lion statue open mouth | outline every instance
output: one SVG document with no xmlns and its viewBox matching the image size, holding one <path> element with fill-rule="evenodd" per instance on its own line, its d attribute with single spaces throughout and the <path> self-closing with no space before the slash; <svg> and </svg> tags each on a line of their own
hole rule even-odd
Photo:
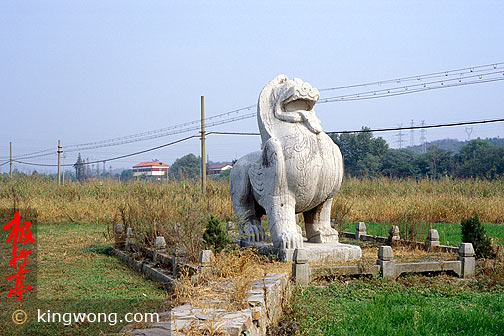
<svg viewBox="0 0 504 336">
<path fill-rule="evenodd" d="M 231 195 L 234 211 L 237 216 L 247 218 L 243 231 L 249 241 L 257 242 L 264 240 L 264 231 L 260 224 L 260 218 L 266 213 L 274 247 L 283 250 L 291 250 L 303 247 L 303 238 L 296 223 L 296 213 L 303 213 L 308 243 L 338 242 L 338 232 L 330 227 L 330 213 L 333 197 L 340 188 L 343 176 L 343 162 L 340 150 L 323 130 L 320 122 L 313 111 L 314 107 L 320 96 L 319 91 L 300 79 L 289 80 L 285 75 L 279 75 L 265 86 L 260 94 L 257 114 L 262 143 L 262 150 L 248 154 L 237 161 L 231 172 Z"/>
</svg>

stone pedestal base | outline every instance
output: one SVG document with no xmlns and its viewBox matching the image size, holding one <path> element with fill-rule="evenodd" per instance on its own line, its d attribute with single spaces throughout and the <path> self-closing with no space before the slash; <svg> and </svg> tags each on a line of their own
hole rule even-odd
<svg viewBox="0 0 504 336">
<path fill-rule="evenodd" d="M 303 244 L 303 248 L 307 251 L 309 263 L 313 263 L 337 261 L 359 260 L 362 256 L 361 248 L 358 246 L 334 242 L 326 243 L 309 243 L 305 241 Z M 239 243 L 241 247 L 253 247 L 257 248 L 258 252 L 262 254 L 270 254 L 277 255 L 281 261 L 292 261 L 293 257 L 294 249 L 284 249 L 280 250 L 273 247 L 271 243 L 258 242 L 249 242 L 241 239 Z"/>
</svg>

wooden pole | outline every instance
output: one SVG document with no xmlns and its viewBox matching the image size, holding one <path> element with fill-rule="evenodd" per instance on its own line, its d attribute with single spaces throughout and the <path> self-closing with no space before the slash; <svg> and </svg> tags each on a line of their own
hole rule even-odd
<svg viewBox="0 0 504 336">
<path fill-rule="evenodd" d="M 204 96 L 201 96 L 201 171 L 202 191 L 204 195 L 206 192 L 206 164 L 205 143 L 205 132 L 204 111 Z"/>
<path fill-rule="evenodd" d="M 10 166 L 9 175 L 12 180 L 12 164 L 13 166 L 12 157 L 12 142 L 10 142 Z"/>
<path fill-rule="evenodd" d="M 61 183 L 61 142 L 62 141 L 58 140 L 58 151 L 57 149 L 58 159 L 57 173 L 58 175 L 58 185 L 62 184 Z"/>
</svg>

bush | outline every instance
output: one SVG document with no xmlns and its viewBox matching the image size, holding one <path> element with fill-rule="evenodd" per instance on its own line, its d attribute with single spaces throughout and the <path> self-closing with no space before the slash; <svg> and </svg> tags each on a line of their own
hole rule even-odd
<svg viewBox="0 0 504 336">
<path fill-rule="evenodd" d="M 230 239 L 228 237 L 225 229 L 223 225 L 217 217 L 210 215 L 207 222 L 206 228 L 203 234 L 203 239 L 207 248 L 210 248 L 218 252 L 222 250 L 226 245 L 230 243 Z"/>
<path fill-rule="evenodd" d="M 466 219 L 462 219 L 461 226 L 462 224 L 462 242 L 472 243 L 477 258 L 494 258 L 495 254 L 492 248 L 490 238 L 487 236 L 483 226 L 479 219 L 476 213 L 472 218 Z"/>
</svg>

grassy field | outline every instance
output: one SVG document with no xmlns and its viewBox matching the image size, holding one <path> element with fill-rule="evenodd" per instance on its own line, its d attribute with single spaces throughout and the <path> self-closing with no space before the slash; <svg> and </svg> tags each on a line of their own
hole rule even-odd
<svg viewBox="0 0 504 336">
<path fill-rule="evenodd" d="M 502 335 L 504 328 L 504 289 L 481 292 L 455 279 L 442 276 L 432 277 L 411 276 L 403 278 L 396 282 L 388 282 L 377 279 L 350 280 L 333 282 L 328 287 L 299 287 L 295 290 L 290 309 L 284 318 L 276 335 L 446 335 Z"/>
<path fill-rule="evenodd" d="M 0 335 L 96 335 L 117 332 L 126 324 L 118 322 L 114 325 L 107 323 L 97 323 L 73 324 L 66 326 L 61 323 L 36 323 L 37 309 L 43 312 L 94 312 L 117 313 L 118 319 L 128 312 L 155 312 L 169 304 L 169 294 L 152 282 L 144 278 L 108 254 L 111 241 L 104 235 L 107 227 L 96 224 L 77 224 L 67 223 L 63 225 L 55 225 L 51 224 L 39 225 L 36 238 L 38 245 L 37 253 L 38 267 L 32 271 L 37 273 L 36 282 L 36 292 L 32 293 L 26 292 L 21 302 L 7 296 L 7 292 L 13 283 L 4 281 L 0 282 L 1 302 L 3 308 L 0 312 Z M 11 321 L 11 314 L 17 309 L 24 309 L 28 315 L 28 320 L 23 326 L 17 326 Z M 2 265 L 7 265 L 8 261 L 3 259 L 9 254 L 8 245 L 2 243 Z M 12 271 L 2 268 L 2 278 Z M 1 231 L 1 239 L 4 243 L 6 232 Z"/>
</svg>

